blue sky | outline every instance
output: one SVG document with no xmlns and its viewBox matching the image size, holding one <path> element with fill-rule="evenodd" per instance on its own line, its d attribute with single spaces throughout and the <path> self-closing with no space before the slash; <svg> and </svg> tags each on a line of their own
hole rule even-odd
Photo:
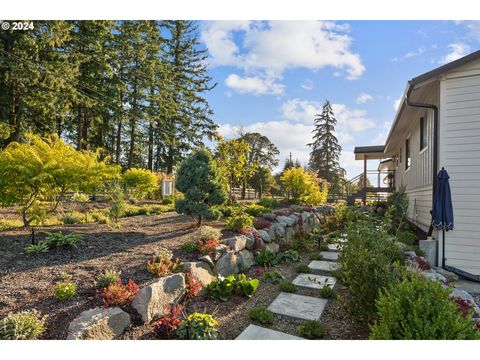
<svg viewBox="0 0 480 360">
<path fill-rule="evenodd" d="M 353 177 L 362 171 L 362 161 L 354 161 L 353 148 L 360 145 L 383 144 L 394 116 L 397 102 L 401 96 L 408 80 L 413 77 L 474 51 L 478 50 L 480 41 L 480 21 L 451 22 L 446 21 L 246 21 L 200 21 L 201 40 L 209 50 L 210 74 L 219 85 L 206 96 L 215 113 L 214 120 L 220 125 L 219 132 L 227 138 L 235 137 L 240 130 L 261 132 L 272 140 L 280 150 L 280 168 L 290 152 L 304 164 L 308 161 L 309 148 L 305 145 L 310 141 L 314 116 L 327 98 L 331 102 L 338 121 L 337 135 L 343 148 L 341 164 L 347 171 L 347 177 Z M 370 162 L 370 168 L 376 167 L 376 163 Z"/>
</svg>

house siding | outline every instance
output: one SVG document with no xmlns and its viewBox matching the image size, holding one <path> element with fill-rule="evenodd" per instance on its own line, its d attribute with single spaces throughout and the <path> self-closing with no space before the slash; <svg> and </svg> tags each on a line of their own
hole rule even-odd
<svg viewBox="0 0 480 360">
<path fill-rule="evenodd" d="M 445 167 L 450 176 L 450 183 L 455 220 L 455 230 L 446 233 L 445 242 L 445 250 L 446 264 L 479 276 L 480 274 L 480 140 L 480 61 L 475 61 L 445 75 L 440 84 L 441 105 L 440 116 L 440 138 L 439 167 Z"/>
</svg>

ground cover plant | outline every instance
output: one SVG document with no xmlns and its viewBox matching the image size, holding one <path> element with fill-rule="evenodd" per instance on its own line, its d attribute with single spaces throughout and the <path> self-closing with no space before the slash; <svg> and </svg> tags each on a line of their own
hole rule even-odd
<svg viewBox="0 0 480 360">
<path fill-rule="evenodd" d="M 323 339 L 326 333 L 326 331 L 324 325 L 318 321 L 312 320 L 311 321 L 307 321 L 298 326 L 297 329 L 299 335 L 304 338 L 313 340 L 318 339 Z"/>
<path fill-rule="evenodd" d="M 274 320 L 274 316 L 273 313 L 266 308 L 264 307 L 257 307 L 249 310 L 248 315 L 250 319 L 264 325 L 272 325 Z"/>
<path fill-rule="evenodd" d="M 77 287 L 75 283 L 71 282 L 72 278 L 71 276 L 64 275 L 63 281 L 56 283 L 54 291 L 54 296 L 56 300 L 63 301 L 69 300 L 74 298 L 77 294 Z"/>
<path fill-rule="evenodd" d="M 208 314 L 200 313 L 194 313 L 189 315 L 186 319 L 182 320 L 180 324 L 176 330 L 176 334 L 179 338 L 183 339 L 196 340 L 217 340 L 219 333 L 218 328 L 218 324 L 212 315 Z"/>
<path fill-rule="evenodd" d="M 279 282 L 279 289 L 284 292 L 292 293 L 296 293 L 297 292 L 297 288 L 291 281 L 287 280 L 283 280 Z"/>
<path fill-rule="evenodd" d="M 16 313 L 10 313 L 4 318 L 0 320 L 0 340 L 33 340 L 38 338 L 45 330 L 45 324 L 47 317 L 41 315 L 36 309 L 31 311 L 23 311 Z"/>
</svg>

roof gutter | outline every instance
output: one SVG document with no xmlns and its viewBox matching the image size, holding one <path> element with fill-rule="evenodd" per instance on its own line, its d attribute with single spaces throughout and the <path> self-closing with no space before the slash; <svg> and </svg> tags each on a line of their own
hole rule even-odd
<svg viewBox="0 0 480 360">
<path fill-rule="evenodd" d="M 413 79 L 408 82 L 409 86 L 405 96 L 405 100 L 407 105 L 413 107 L 424 108 L 433 110 L 433 160 L 432 183 L 432 211 L 433 207 L 434 196 L 437 184 L 438 155 L 438 127 L 439 111 L 438 107 L 434 104 L 426 103 L 420 103 L 414 102 L 410 100 L 410 96 L 413 90 L 415 85 L 415 81 Z M 445 266 L 445 237 L 443 237 L 442 252 L 442 268 L 446 267 Z M 433 230 L 431 225 L 428 234 L 430 236 Z"/>
</svg>

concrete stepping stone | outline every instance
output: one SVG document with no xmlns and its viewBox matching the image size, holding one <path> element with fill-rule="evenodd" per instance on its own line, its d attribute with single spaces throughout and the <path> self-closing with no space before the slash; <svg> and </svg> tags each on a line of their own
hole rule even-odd
<svg viewBox="0 0 480 360">
<path fill-rule="evenodd" d="M 277 314 L 291 317 L 306 320 L 319 320 L 328 300 L 319 298 L 289 293 L 281 292 L 267 309 Z"/>
<path fill-rule="evenodd" d="M 339 247 L 338 244 L 327 244 L 328 250 L 331 251 L 338 251 Z"/>
<path fill-rule="evenodd" d="M 302 287 L 314 289 L 320 289 L 324 287 L 324 286 L 328 286 L 333 287 L 336 282 L 336 278 L 332 277 L 311 274 L 301 273 L 293 280 L 293 284 L 297 286 Z"/>
<path fill-rule="evenodd" d="M 319 253 L 323 256 L 323 259 L 333 261 L 337 261 L 338 259 L 338 252 L 327 252 L 323 251 Z"/>
<path fill-rule="evenodd" d="M 261 327 L 256 325 L 251 324 L 234 340 L 304 340 L 303 338 L 284 333 L 277 331 Z"/>
<path fill-rule="evenodd" d="M 348 241 L 346 240 L 348 239 L 344 238 L 341 237 L 336 240 L 341 243 L 345 243 Z"/>
<path fill-rule="evenodd" d="M 339 264 L 335 262 L 330 261 L 316 260 L 312 260 L 308 266 L 310 270 L 315 271 L 334 271 L 338 269 L 339 268 Z"/>
</svg>

